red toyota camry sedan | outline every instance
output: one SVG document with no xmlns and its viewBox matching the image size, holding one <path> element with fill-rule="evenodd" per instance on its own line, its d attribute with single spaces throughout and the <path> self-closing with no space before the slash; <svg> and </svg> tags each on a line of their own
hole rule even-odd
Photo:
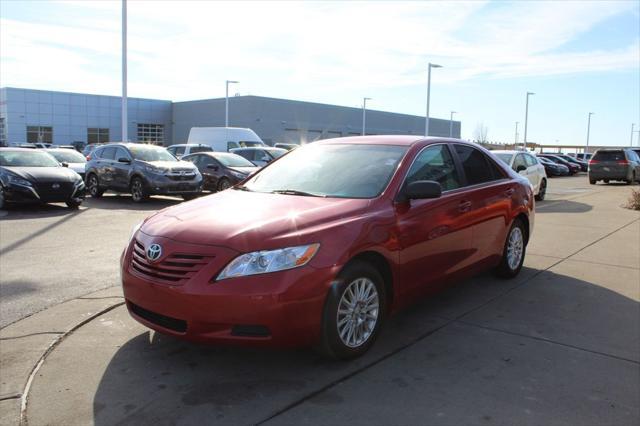
<svg viewBox="0 0 640 426">
<path fill-rule="evenodd" d="M 492 268 L 499 276 L 511 278 L 520 272 L 534 221 L 534 196 L 529 183 L 480 146 L 458 140 L 404 136 L 373 136 L 335 139 L 316 142 L 288 153 L 240 184 L 225 191 L 159 211 L 135 227 L 121 259 L 121 272 L 127 307 L 134 319 L 157 331 L 193 341 L 276 345 L 283 346 L 302 345 L 317 346 L 329 357 L 344 359 L 360 356 L 372 346 L 386 317 L 412 302 L 462 278 Z"/>
</svg>

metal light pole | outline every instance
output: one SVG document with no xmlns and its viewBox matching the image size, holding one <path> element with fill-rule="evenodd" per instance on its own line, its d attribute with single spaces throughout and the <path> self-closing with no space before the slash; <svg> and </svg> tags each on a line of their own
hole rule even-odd
<svg viewBox="0 0 640 426">
<path fill-rule="evenodd" d="M 453 115 L 457 113 L 456 111 L 451 111 L 450 114 L 450 122 L 449 137 L 452 138 L 453 122 Z"/>
<path fill-rule="evenodd" d="M 633 147 L 633 135 L 634 131 L 635 123 L 632 123 L 631 128 L 631 134 L 630 143 L 630 147 Z"/>
<path fill-rule="evenodd" d="M 366 104 L 367 100 L 371 100 L 371 98 L 365 97 L 363 98 L 362 117 L 362 136 L 365 136 L 366 114 Z"/>
<path fill-rule="evenodd" d="M 524 138 L 523 145 L 524 143 L 524 148 L 526 151 L 527 140 L 528 120 L 528 114 L 529 96 L 531 95 L 535 95 L 535 93 L 533 92 L 527 92 L 526 97 L 526 102 L 525 119 Z"/>
<path fill-rule="evenodd" d="M 430 98 L 431 75 L 431 68 L 439 68 L 443 67 L 441 65 L 429 63 L 428 66 L 428 74 L 427 97 L 426 109 L 425 132 L 425 136 L 429 136 L 429 120 Z"/>
<path fill-rule="evenodd" d="M 128 117 L 127 94 L 127 4 L 126 0 L 122 0 L 122 79 L 121 118 L 121 129 L 122 141 L 127 142 L 128 140 Z"/>
<path fill-rule="evenodd" d="M 239 81 L 236 81 L 226 80 L 225 102 L 225 127 L 229 127 L 229 112 L 228 108 L 229 98 L 228 94 L 229 88 L 229 84 L 232 84 L 239 83 Z"/>
<path fill-rule="evenodd" d="M 588 121 L 587 134 L 585 152 L 585 157 L 588 152 L 589 142 L 590 130 L 590 126 L 591 116 L 595 114 L 593 112 L 589 112 L 588 117 Z"/>
<path fill-rule="evenodd" d="M 518 128 L 519 122 L 516 121 L 515 124 L 515 136 L 514 147 L 517 147 L 518 141 L 518 136 L 519 136 L 518 132 Z"/>
</svg>

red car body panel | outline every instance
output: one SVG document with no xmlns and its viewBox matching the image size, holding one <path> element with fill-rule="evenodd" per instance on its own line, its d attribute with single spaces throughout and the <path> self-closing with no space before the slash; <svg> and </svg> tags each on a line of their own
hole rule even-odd
<svg viewBox="0 0 640 426">
<path fill-rule="evenodd" d="M 366 253 L 378 263 L 385 262 L 390 273 L 390 311 L 395 311 L 455 280 L 497 265 L 501 258 L 507 233 L 514 219 L 523 214 L 532 231 L 534 199 L 529 182 L 495 159 L 496 164 L 504 174 L 504 179 L 444 192 L 440 198 L 399 203 L 395 200 L 414 158 L 425 146 L 436 143 L 466 143 L 450 139 L 376 136 L 333 140 L 319 143 L 391 144 L 408 146 L 408 150 L 383 193 L 378 198 L 362 199 L 322 198 L 228 190 L 163 210 L 147 219 L 123 253 L 121 269 L 124 293 L 131 315 L 148 327 L 189 340 L 277 345 L 281 346 L 314 344 L 319 337 L 324 303 L 340 270 L 353 258 Z M 302 245 L 319 242 L 321 248 L 307 265 L 295 269 L 215 281 L 216 277 L 231 260 L 242 253 Z M 179 281 L 166 282 L 145 272 L 144 258 L 133 263 L 136 253 L 153 243 L 162 244 L 164 253 L 156 264 L 175 269 L 174 254 L 202 256 L 200 263 L 189 270 Z M 187 323 L 184 332 L 164 327 L 152 318 L 136 313 L 136 307 Z M 266 336 L 234 335 L 234 326 L 261 326 L 270 331 Z M 160 266 L 150 265 L 152 273 Z"/>
</svg>

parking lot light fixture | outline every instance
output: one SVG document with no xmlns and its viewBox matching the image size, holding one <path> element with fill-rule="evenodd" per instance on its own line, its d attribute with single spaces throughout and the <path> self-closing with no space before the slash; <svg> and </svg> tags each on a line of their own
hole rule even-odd
<svg viewBox="0 0 640 426">
<path fill-rule="evenodd" d="M 526 151 L 527 141 L 528 119 L 528 114 L 529 96 L 534 95 L 536 94 L 533 92 L 527 92 L 526 97 L 525 119 L 524 137 L 523 146 Z"/>
<path fill-rule="evenodd" d="M 453 122 L 453 115 L 457 113 L 456 111 L 451 111 L 450 114 L 450 122 L 449 137 L 452 138 Z"/>
<path fill-rule="evenodd" d="M 426 112 L 425 125 L 425 136 L 429 136 L 429 128 L 430 98 L 431 76 L 431 68 L 442 68 L 442 66 L 437 64 L 429 63 L 428 66 L 428 71 L 427 94 Z"/>
<path fill-rule="evenodd" d="M 366 120 L 366 104 L 367 100 L 371 100 L 372 98 L 365 97 L 363 98 L 362 115 L 362 136 L 365 136 Z"/>
<path fill-rule="evenodd" d="M 589 112 L 588 115 L 588 119 L 587 134 L 586 139 L 585 154 L 589 153 L 588 152 L 589 145 L 590 129 L 591 116 L 595 114 L 593 112 Z"/>
<path fill-rule="evenodd" d="M 229 127 L 229 112 L 228 108 L 229 98 L 229 84 L 234 84 L 239 83 L 239 81 L 227 80 L 226 80 L 225 101 L 225 127 Z"/>
</svg>

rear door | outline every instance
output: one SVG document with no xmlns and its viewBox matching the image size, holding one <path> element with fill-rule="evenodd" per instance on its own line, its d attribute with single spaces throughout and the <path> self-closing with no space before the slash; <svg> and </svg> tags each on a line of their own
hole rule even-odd
<svg viewBox="0 0 640 426">
<path fill-rule="evenodd" d="M 463 171 L 466 197 L 470 204 L 469 210 L 472 229 L 471 249 L 473 253 L 471 263 L 477 263 L 489 258 L 494 258 L 501 255 L 510 219 L 511 198 L 515 191 L 515 184 L 495 162 L 481 150 L 466 144 L 454 144 L 454 150 L 459 164 Z"/>
<path fill-rule="evenodd" d="M 400 246 L 401 280 L 405 284 L 404 288 L 409 294 L 426 292 L 432 284 L 442 280 L 446 276 L 466 266 L 470 253 L 472 230 L 469 224 L 468 200 L 465 191 L 461 190 L 462 181 L 451 151 L 446 143 L 426 146 L 416 157 L 405 179 L 403 187 L 412 182 L 420 180 L 433 180 L 440 183 L 443 191 L 442 196 L 436 199 L 411 200 L 408 208 L 403 205 L 396 210 L 399 242 Z"/>
<path fill-rule="evenodd" d="M 205 189 L 213 191 L 216 191 L 219 179 L 220 176 L 223 172 L 222 168 L 218 161 L 212 157 L 207 155 L 199 155 L 199 159 L 198 166 L 203 176 L 204 184 Z"/>
<path fill-rule="evenodd" d="M 115 156 L 116 150 L 116 146 L 107 146 L 102 149 L 100 154 L 100 158 L 97 162 L 97 172 L 100 184 L 111 187 L 113 183 L 113 164 Z"/>
<path fill-rule="evenodd" d="M 543 166 L 539 164 L 535 157 L 527 153 L 521 154 L 523 155 L 527 168 L 527 177 L 535 189 L 534 193 L 537 193 L 543 174 L 544 170 Z"/>
<path fill-rule="evenodd" d="M 122 147 L 117 147 L 116 150 L 114 160 L 112 163 L 113 177 L 113 186 L 122 189 L 127 189 L 129 186 L 129 181 L 130 171 L 132 167 L 132 157 L 126 149 Z M 125 159 L 129 161 L 128 163 L 124 162 L 120 162 L 121 159 Z"/>
</svg>

